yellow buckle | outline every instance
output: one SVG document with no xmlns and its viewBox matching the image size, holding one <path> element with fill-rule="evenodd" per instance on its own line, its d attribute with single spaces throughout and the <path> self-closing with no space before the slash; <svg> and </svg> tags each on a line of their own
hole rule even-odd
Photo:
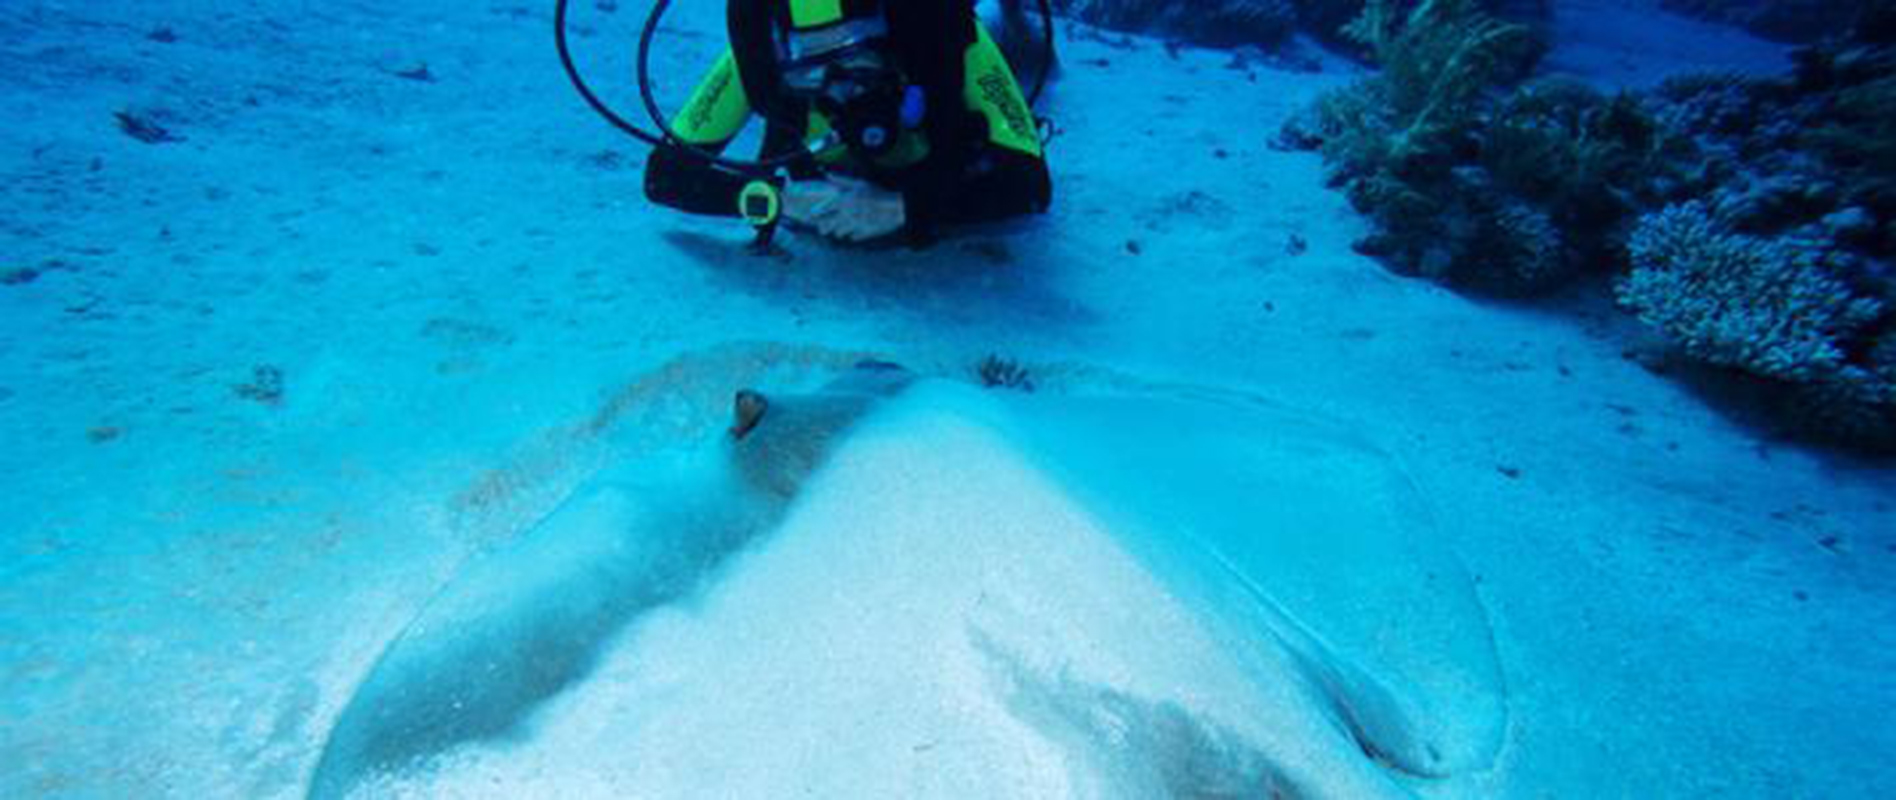
<svg viewBox="0 0 1896 800">
<path fill-rule="evenodd" d="M 761 228 L 774 224 L 779 217 L 781 210 L 781 194 L 773 184 L 764 180 L 753 180 L 745 185 L 740 193 L 738 201 L 740 215 L 753 226 Z"/>
</svg>

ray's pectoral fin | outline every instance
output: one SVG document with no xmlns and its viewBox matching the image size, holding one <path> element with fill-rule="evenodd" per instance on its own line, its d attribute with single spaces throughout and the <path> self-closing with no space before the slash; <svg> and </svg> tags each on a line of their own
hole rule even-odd
<svg viewBox="0 0 1896 800">
<path fill-rule="evenodd" d="M 879 401 L 907 387 L 913 376 L 896 365 L 866 361 L 818 392 L 772 398 L 750 388 L 735 394 L 728 441 L 696 452 L 702 459 L 651 466 L 632 464 L 583 488 L 512 545 L 476 559 L 439 594 L 383 653 L 333 725 L 308 789 L 310 798 L 343 797 L 369 776 L 407 771 L 462 745 L 518 735 L 541 704 L 588 676 L 612 637 L 641 615 L 693 592 L 735 554 L 779 521 L 785 508 L 840 435 Z"/>
<path fill-rule="evenodd" d="M 652 504 L 634 487 L 614 484 L 593 487 L 568 501 L 516 545 L 479 559 L 433 600 L 383 654 L 336 721 L 309 788 L 311 798 L 342 797 L 367 775 L 405 770 L 467 742 L 502 740 L 519 732 L 534 709 L 589 673 L 608 638 L 635 615 L 665 600 L 690 566 L 691 554 L 675 552 L 718 527 L 740 525 L 739 519 L 699 520 L 697 531 L 684 526 L 684 519 Z"/>
</svg>

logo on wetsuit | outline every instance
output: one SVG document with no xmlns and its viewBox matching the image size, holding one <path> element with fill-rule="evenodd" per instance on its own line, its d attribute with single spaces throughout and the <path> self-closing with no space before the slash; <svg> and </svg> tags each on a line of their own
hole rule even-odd
<svg viewBox="0 0 1896 800">
<path fill-rule="evenodd" d="M 712 82 L 700 93 L 696 96 L 695 101 L 686 112 L 690 130 L 695 131 L 703 129 L 708 123 L 725 91 L 730 87 L 734 76 L 734 70 L 717 70 L 711 78 Z"/>
<path fill-rule="evenodd" d="M 1030 142 L 1035 139 L 1032 125 L 1028 120 L 1026 111 L 1013 90 L 1014 86 L 1010 78 L 997 69 L 989 69 L 976 80 L 986 103 L 999 111 L 1011 132 L 1022 140 Z"/>
</svg>

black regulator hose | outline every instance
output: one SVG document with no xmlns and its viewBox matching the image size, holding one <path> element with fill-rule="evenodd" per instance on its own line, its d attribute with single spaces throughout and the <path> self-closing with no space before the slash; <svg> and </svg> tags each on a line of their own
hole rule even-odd
<svg viewBox="0 0 1896 800">
<path fill-rule="evenodd" d="M 806 156 L 800 155 L 760 162 L 726 158 L 685 142 L 672 131 L 660 113 L 650 87 L 647 66 L 651 39 L 670 0 L 658 0 L 641 34 L 639 53 L 639 86 L 647 110 L 658 129 L 657 133 L 649 132 L 633 124 L 615 112 L 593 92 L 580 74 L 572 57 L 567 35 L 567 14 L 570 0 L 555 0 L 554 19 L 555 44 L 562 67 L 571 84 L 591 109 L 615 128 L 654 148 L 670 147 L 716 166 L 747 175 L 763 176 Z"/>
<path fill-rule="evenodd" d="M 1040 0 L 1039 4 L 1042 17 L 1042 63 L 1033 88 L 1026 98 L 1030 110 L 1037 105 L 1049 76 L 1054 69 L 1057 56 L 1054 40 L 1055 34 L 1051 4 L 1051 0 Z"/>
<path fill-rule="evenodd" d="M 714 165 L 743 174 L 765 176 L 810 157 L 806 152 L 762 160 L 748 160 L 727 158 L 685 141 L 671 129 L 657 103 L 649 78 L 649 61 L 652 41 L 671 0 L 656 0 L 641 30 L 637 54 L 637 76 L 641 100 L 658 133 L 649 132 L 624 119 L 594 93 L 581 75 L 572 57 L 567 34 L 568 0 L 555 0 L 553 24 L 556 48 L 563 70 L 573 87 L 591 109 L 613 127 L 654 148 L 671 147 Z M 1028 99 L 1029 107 L 1037 104 L 1056 59 L 1053 18 L 1050 0 L 1040 0 L 1043 38 L 1043 64 Z"/>
<path fill-rule="evenodd" d="M 644 131 L 621 117 L 595 95 L 580 74 L 572 58 L 566 31 L 568 0 L 556 0 L 554 11 L 554 31 L 557 53 L 567 77 L 577 92 L 592 110 L 614 127 L 642 142 L 655 147 L 664 144 L 659 136 Z"/>
<path fill-rule="evenodd" d="M 652 122 L 663 134 L 665 143 L 714 165 L 759 177 L 766 177 L 778 170 L 809 159 L 813 156 L 799 147 L 797 152 L 768 159 L 746 160 L 725 158 L 704 148 L 685 141 L 672 130 L 658 105 L 651 86 L 649 65 L 651 46 L 663 15 L 668 11 L 671 0 L 656 0 L 641 31 L 637 53 L 637 81 L 641 99 Z M 789 126 L 795 130 L 803 126 Z"/>
</svg>

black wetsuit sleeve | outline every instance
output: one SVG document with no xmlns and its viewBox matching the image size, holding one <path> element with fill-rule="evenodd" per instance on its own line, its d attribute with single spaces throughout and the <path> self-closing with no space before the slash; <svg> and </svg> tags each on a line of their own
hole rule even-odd
<svg viewBox="0 0 1896 800">
<path fill-rule="evenodd" d="M 992 221 L 1045 210 L 1051 199 L 1051 181 L 1044 159 L 991 144 L 986 117 L 960 102 L 966 76 L 965 53 L 977 40 L 974 18 L 967 3 L 950 0 L 912 0 L 887 7 L 906 69 L 929 97 L 947 100 L 934 106 L 924 119 L 923 128 L 930 145 L 929 155 L 895 181 L 903 194 L 909 238 L 926 241 L 939 225 Z"/>
<path fill-rule="evenodd" d="M 672 144 L 655 148 L 647 159 L 644 184 L 646 196 L 651 201 L 689 213 L 728 217 L 740 216 L 739 198 L 744 187 L 757 178 L 717 166 Z M 759 155 L 767 158 L 796 152 L 802 146 L 796 132 L 784 126 L 768 123 Z M 789 170 L 793 177 L 800 179 L 815 177 L 812 168 L 802 163 L 792 164 Z M 707 149 L 713 152 L 723 152 L 726 142 Z M 781 189 L 783 180 L 767 178 Z"/>
<path fill-rule="evenodd" d="M 904 190 L 904 201 L 912 233 L 930 233 L 936 225 L 990 222 L 1047 210 L 1051 201 L 1051 180 L 1045 160 L 1019 152 L 992 146 L 983 146 L 966 153 L 971 163 L 951 178 L 940 174 L 927 175 Z"/>
<path fill-rule="evenodd" d="M 648 158 L 645 169 L 644 186 L 646 196 L 651 201 L 689 213 L 731 217 L 739 216 L 739 195 L 749 179 L 743 175 L 718 168 L 676 146 L 669 145 L 655 148 Z"/>
</svg>

